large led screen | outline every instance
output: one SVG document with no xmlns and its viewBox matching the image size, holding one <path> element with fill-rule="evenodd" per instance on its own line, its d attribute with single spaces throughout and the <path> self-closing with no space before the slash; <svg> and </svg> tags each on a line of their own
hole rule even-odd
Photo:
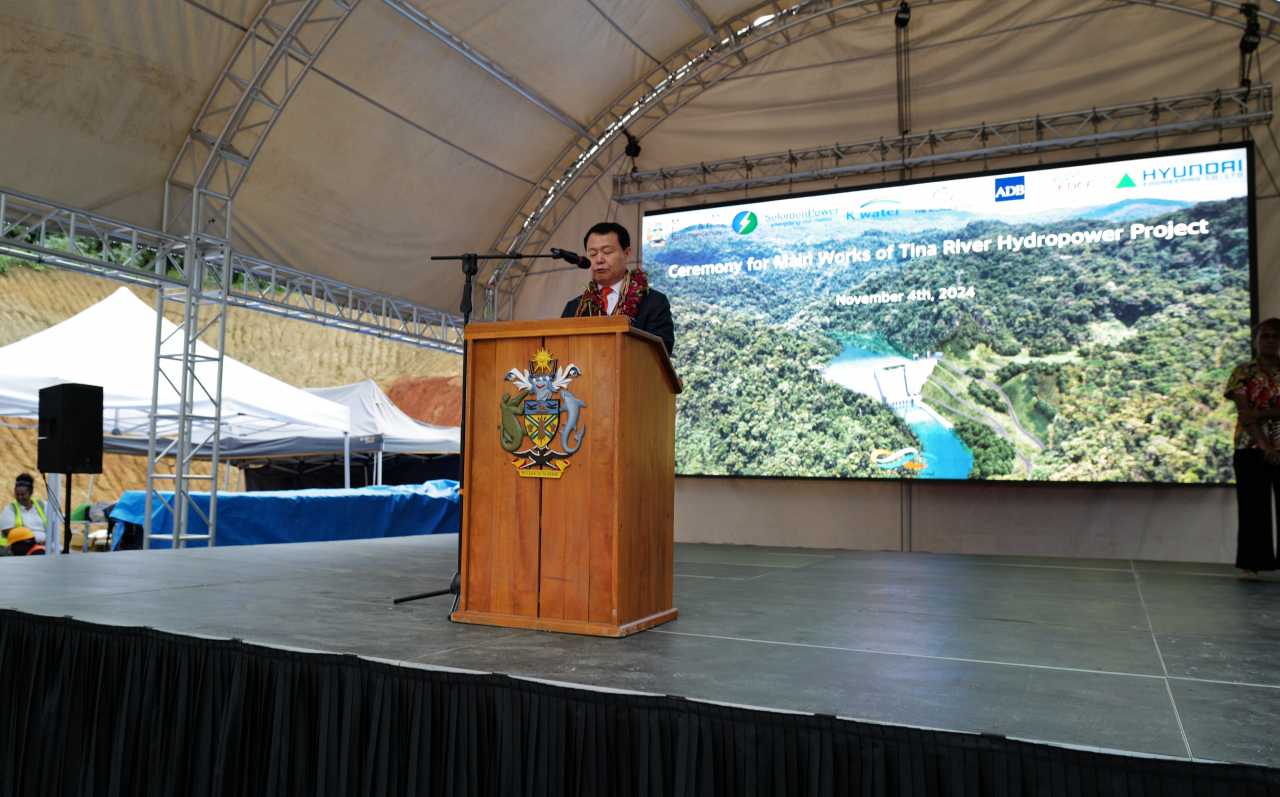
<svg viewBox="0 0 1280 797">
<path fill-rule="evenodd" d="M 670 297 L 676 326 L 675 364 L 685 383 L 677 411 L 676 472 L 691 475 L 1230 483 L 1234 412 L 1221 395 L 1231 367 L 1249 358 L 1248 330 L 1251 318 L 1251 150 L 1237 146 L 804 195 L 650 212 L 644 219 L 642 259 L 653 286 Z"/>
</svg>

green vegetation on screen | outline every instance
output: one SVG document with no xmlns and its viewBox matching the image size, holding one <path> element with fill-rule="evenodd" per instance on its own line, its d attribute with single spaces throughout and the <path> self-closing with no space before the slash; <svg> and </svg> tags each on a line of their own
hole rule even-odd
<svg viewBox="0 0 1280 797">
<path fill-rule="evenodd" d="M 1212 234 L 1055 248 L 996 250 L 882 263 L 873 260 L 832 267 L 745 271 L 716 279 L 671 279 L 668 265 L 744 260 L 758 248 L 740 236 L 691 235 L 688 227 L 644 255 L 654 286 L 671 296 L 677 326 L 675 363 L 687 386 L 677 405 L 677 468 L 681 474 L 768 475 L 911 478 L 919 474 L 876 467 L 874 453 L 921 446 L 911 427 L 890 406 L 824 379 L 823 370 L 849 345 L 877 354 L 943 355 L 921 393 L 926 403 L 954 425 L 954 432 L 975 457 L 969 478 L 1215 483 L 1230 482 L 1234 414 L 1220 393 L 1232 366 L 1248 358 L 1249 280 L 1247 201 L 1239 197 L 1154 213 L 1145 224 L 1186 224 L 1205 219 Z M 1027 236 L 1038 228 L 977 219 L 958 229 L 912 231 L 910 241 L 941 246 L 943 240 Z M 832 301 L 844 297 L 956 285 L 974 287 L 973 297 L 867 305 Z M 876 250 L 896 243 L 891 234 L 864 228 L 823 240 L 832 249 Z M 1093 230 L 1099 222 L 1082 218 L 1054 223 L 1066 232 Z"/>
</svg>

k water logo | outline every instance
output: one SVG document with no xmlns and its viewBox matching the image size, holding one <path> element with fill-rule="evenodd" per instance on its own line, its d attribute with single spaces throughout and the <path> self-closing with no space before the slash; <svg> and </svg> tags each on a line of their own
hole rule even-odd
<svg viewBox="0 0 1280 797">
<path fill-rule="evenodd" d="M 1020 175 L 1015 177 L 997 178 L 995 182 L 995 201 L 999 202 L 1025 199 L 1025 177 Z"/>
<path fill-rule="evenodd" d="M 756 215 L 750 211 L 744 211 L 737 214 L 732 221 L 732 227 L 734 231 L 741 235 L 745 235 L 753 231 L 758 225 L 758 220 Z"/>
</svg>

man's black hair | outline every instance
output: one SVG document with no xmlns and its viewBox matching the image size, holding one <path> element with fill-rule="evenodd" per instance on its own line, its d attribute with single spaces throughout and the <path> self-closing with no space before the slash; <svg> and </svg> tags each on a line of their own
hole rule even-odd
<svg viewBox="0 0 1280 797">
<path fill-rule="evenodd" d="M 18 486 L 25 486 L 29 488 L 34 488 L 34 480 L 32 476 L 26 473 L 20 473 L 15 480 L 15 488 Z"/>
<path fill-rule="evenodd" d="M 623 250 L 630 248 L 631 245 L 629 233 L 626 228 L 619 224 L 614 222 L 600 222 L 591 227 L 587 232 L 583 240 L 584 250 L 587 246 L 587 241 L 591 235 L 596 234 L 605 235 L 611 233 L 616 234 L 620 245 Z"/>
</svg>

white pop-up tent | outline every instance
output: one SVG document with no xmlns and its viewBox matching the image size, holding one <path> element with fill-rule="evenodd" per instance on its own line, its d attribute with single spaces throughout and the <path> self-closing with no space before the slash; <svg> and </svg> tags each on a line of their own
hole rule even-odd
<svg viewBox="0 0 1280 797">
<path fill-rule="evenodd" d="M 220 446 L 220 457 L 231 460 L 283 457 L 299 458 L 346 453 L 375 454 L 435 454 L 458 453 L 460 449 L 460 428 L 427 424 L 414 419 L 395 406 L 389 397 L 371 379 L 359 383 L 325 388 L 305 388 L 303 392 L 346 407 L 350 414 L 350 437 L 332 429 L 264 431 L 236 436 L 224 434 Z M 127 438 L 108 438 L 105 444 L 108 451 L 140 455 L 146 453 L 147 439 Z M 196 458 L 208 458 L 212 451 L 207 444 L 195 453 Z"/>
<path fill-rule="evenodd" d="M 142 446 L 126 453 L 145 453 L 152 405 L 152 389 L 155 364 L 156 311 L 122 287 L 111 296 L 63 322 L 0 349 L 0 416 L 37 418 L 39 414 L 39 389 L 62 383 L 78 383 L 101 386 L 104 393 L 105 450 L 119 450 L 112 441 Z M 289 385 L 225 356 L 222 387 L 222 440 L 261 434 L 279 436 L 323 432 L 340 437 L 350 429 L 350 413 L 347 406 Z M 162 360 L 163 376 L 159 381 L 156 409 L 158 437 L 176 434 L 180 398 L 174 386 L 180 365 L 174 360 Z M 173 334 L 176 327 L 166 319 L 161 319 L 162 354 L 178 354 L 182 336 Z M 212 403 L 197 389 L 194 413 L 212 415 Z M 197 379 L 213 380 L 216 364 L 208 361 L 196 365 Z M 198 342 L 198 354 L 212 358 L 216 354 L 212 348 Z"/>
<path fill-rule="evenodd" d="M 371 458 L 374 469 L 373 484 L 383 484 L 383 454 L 455 454 L 460 452 L 460 428 L 435 426 L 418 421 L 400 410 L 371 379 L 359 383 L 325 388 L 307 388 L 306 392 L 346 406 L 351 414 L 350 436 L 338 436 L 321 430 L 297 435 L 258 434 L 223 441 L 224 456 L 229 460 L 245 460 L 269 458 L 286 458 L 296 460 L 313 460 L 342 453 L 344 462 L 344 484 L 351 485 L 351 456 L 354 452 Z"/>
<path fill-rule="evenodd" d="M 376 450 L 388 454 L 411 453 L 460 453 L 460 428 L 431 425 L 417 420 L 400 410 L 372 379 L 356 383 L 326 388 L 309 388 L 304 390 L 311 394 L 347 406 L 350 412 L 351 439 L 371 437 L 376 439 Z M 297 438 L 304 449 L 308 441 L 317 439 L 321 435 L 309 434 Z"/>
</svg>

